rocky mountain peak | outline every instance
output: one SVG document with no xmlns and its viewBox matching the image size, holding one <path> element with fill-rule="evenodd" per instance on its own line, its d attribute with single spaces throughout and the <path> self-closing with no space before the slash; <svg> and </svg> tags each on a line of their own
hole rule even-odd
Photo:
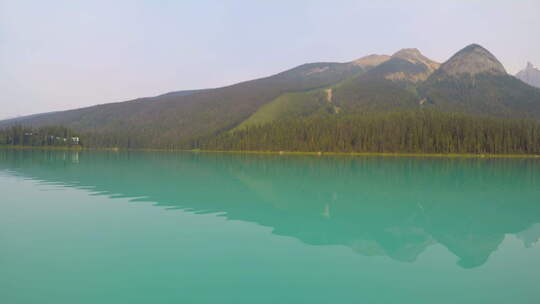
<svg viewBox="0 0 540 304">
<path fill-rule="evenodd" d="M 392 57 L 397 58 L 407 59 L 408 58 L 415 59 L 413 58 L 423 57 L 423 56 L 420 51 L 416 48 L 405 48 L 403 49 L 402 49 L 393 54 Z"/>
<path fill-rule="evenodd" d="M 539 87 L 540 89 L 540 71 L 539 69 L 534 67 L 533 63 L 528 62 L 526 68 L 522 70 L 516 74 L 516 77 L 526 83 L 532 86 Z"/>
<path fill-rule="evenodd" d="M 392 55 L 389 60 L 374 69 L 370 75 L 373 77 L 382 77 L 388 80 L 403 82 L 402 81 L 415 83 L 423 81 L 439 67 L 439 63 L 435 62 L 421 54 L 419 50 L 415 48 L 408 48 L 406 49 L 402 49 Z"/>
<path fill-rule="evenodd" d="M 406 48 L 400 50 L 392 55 L 392 58 L 397 58 L 409 61 L 410 63 L 417 64 L 422 64 L 426 66 L 428 70 L 428 73 L 430 73 L 437 69 L 440 65 L 440 64 L 424 56 L 418 49 L 414 48 Z"/>
<path fill-rule="evenodd" d="M 372 55 L 365 56 L 356 60 L 352 61 L 352 64 L 364 67 L 364 68 L 368 68 L 376 66 L 390 59 L 391 57 L 387 55 L 371 54 Z"/>
<path fill-rule="evenodd" d="M 497 59 L 497 58 L 486 49 L 477 44 L 471 44 L 455 54 L 447 61 L 441 65 L 441 70 L 450 75 L 454 75 L 464 74 L 475 75 L 481 73 L 488 73 L 502 75 L 506 74 L 505 68 L 503 66 Z"/>
</svg>

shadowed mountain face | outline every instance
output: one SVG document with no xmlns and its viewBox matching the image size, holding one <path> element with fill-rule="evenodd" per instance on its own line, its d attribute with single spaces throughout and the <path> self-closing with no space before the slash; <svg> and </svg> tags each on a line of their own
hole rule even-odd
<svg viewBox="0 0 540 304">
<path fill-rule="evenodd" d="M 440 66 L 418 89 L 419 93 L 430 107 L 445 111 L 497 117 L 523 118 L 540 119 L 540 90 L 527 85 L 512 76 L 508 75 L 498 60 L 488 51 L 479 45 L 473 44 L 461 50 Z"/>
<path fill-rule="evenodd" d="M 342 245 L 364 256 L 386 256 L 402 262 L 413 262 L 430 246 L 440 244 L 458 257 L 458 264 L 465 268 L 477 267 L 485 263 L 502 242 L 506 234 L 517 234 L 528 247 L 540 236 L 534 224 L 540 222 L 540 207 L 537 203 L 540 192 L 539 181 L 540 163 L 536 160 L 427 159 L 359 158 L 332 158 L 244 155 L 196 154 L 18 151 L 0 150 L 0 171 L 30 179 L 76 188 L 113 198 L 122 197 L 133 198 L 133 202 L 151 202 L 155 205 L 197 213 L 217 213 L 229 219 L 255 223 L 272 228 L 274 234 L 291 237 L 315 246 Z"/>
<path fill-rule="evenodd" d="M 345 80 L 334 88 L 333 95 L 333 99 L 336 106 L 342 109 L 342 113 L 398 111 L 405 109 L 418 109 L 420 100 L 415 91 L 415 87 L 424 80 L 437 68 L 439 64 L 425 57 L 416 49 L 403 49 L 392 55 L 390 59 L 373 68 L 365 73 L 349 80 Z"/>
<path fill-rule="evenodd" d="M 540 70 L 532 65 L 530 62 L 528 62 L 526 68 L 522 70 L 516 74 L 516 77 L 526 83 L 532 86 L 540 88 Z"/>
</svg>

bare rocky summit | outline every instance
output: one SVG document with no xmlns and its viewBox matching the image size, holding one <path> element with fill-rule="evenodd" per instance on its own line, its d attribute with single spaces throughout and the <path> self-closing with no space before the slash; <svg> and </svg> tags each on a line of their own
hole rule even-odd
<svg viewBox="0 0 540 304">
<path fill-rule="evenodd" d="M 370 68 L 378 65 L 390 59 L 392 57 L 387 55 L 372 54 L 367 56 L 366 56 L 356 60 L 352 61 L 352 64 L 360 66 L 364 68 Z"/>
<path fill-rule="evenodd" d="M 400 58 L 408 61 L 414 64 L 422 64 L 426 66 L 428 70 L 432 72 L 437 69 L 440 65 L 440 63 L 434 61 L 424 56 L 418 49 L 414 48 L 406 48 L 400 50 L 391 56 L 395 58 Z"/>
<path fill-rule="evenodd" d="M 533 86 L 540 88 L 540 71 L 539 69 L 534 67 L 530 62 L 528 62 L 526 68 L 517 73 L 516 76 L 517 78 L 530 85 Z"/>
<path fill-rule="evenodd" d="M 389 80 L 399 81 L 420 82 L 426 80 L 433 72 L 439 68 L 440 64 L 426 57 L 416 48 L 405 48 L 407 49 L 402 49 L 392 55 L 390 62 L 395 66 L 395 70 L 385 75 L 385 78 Z"/>
<path fill-rule="evenodd" d="M 502 64 L 498 61 L 496 57 L 483 47 L 477 44 L 471 44 L 458 52 L 447 61 L 441 65 L 440 70 L 449 75 L 456 76 L 462 74 L 477 75 L 475 74 L 486 73 L 501 75 L 505 75 L 506 73 L 505 69 Z"/>
</svg>

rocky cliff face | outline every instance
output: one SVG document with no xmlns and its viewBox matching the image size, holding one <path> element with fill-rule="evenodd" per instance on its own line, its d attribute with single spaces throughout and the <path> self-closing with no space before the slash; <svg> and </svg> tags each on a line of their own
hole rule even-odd
<svg viewBox="0 0 540 304">
<path fill-rule="evenodd" d="M 456 76 L 462 74 L 476 75 L 482 73 L 487 73 L 499 75 L 505 75 L 506 73 L 505 69 L 495 56 L 491 54 L 488 50 L 477 44 L 471 44 L 458 52 L 447 61 L 441 65 L 440 70 L 449 75 Z"/>
<path fill-rule="evenodd" d="M 539 69 L 534 67 L 530 62 L 528 62 L 526 68 L 517 73 L 516 76 L 517 78 L 530 85 L 533 86 L 540 88 L 540 71 Z"/>
</svg>

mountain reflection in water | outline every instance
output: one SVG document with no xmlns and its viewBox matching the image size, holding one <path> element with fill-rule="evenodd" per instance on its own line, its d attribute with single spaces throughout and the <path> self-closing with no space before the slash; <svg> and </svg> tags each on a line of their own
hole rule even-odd
<svg viewBox="0 0 540 304">
<path fill-rule="evenodd" d="M 343 245 L 364 256 L 386 256 L 402 262 L 414 262 L 427 247 L 439 243 L 459 258 L 458 264 L 466 269 L 483 265 L 501 243 L 506 234 L 515 234 L 527 248 L 534 245 L 540 236 L 540 204 L 540 161 L 532 159 L 470 159 L 330 157 L 189 153 L 98 152 L 94 151 L 71 152 L 26 150 L 22 151 L 0 150 L 0 170 L 31 179 L 83 189 L 113 198 L 132 198 L 133 202 L 152 202 L 156 205 L 198 213 L 216 213 L 229 219 L 256 223 L 273 228 L 274 234 L 292 237 L 314 246 Z"/>
</svg>

